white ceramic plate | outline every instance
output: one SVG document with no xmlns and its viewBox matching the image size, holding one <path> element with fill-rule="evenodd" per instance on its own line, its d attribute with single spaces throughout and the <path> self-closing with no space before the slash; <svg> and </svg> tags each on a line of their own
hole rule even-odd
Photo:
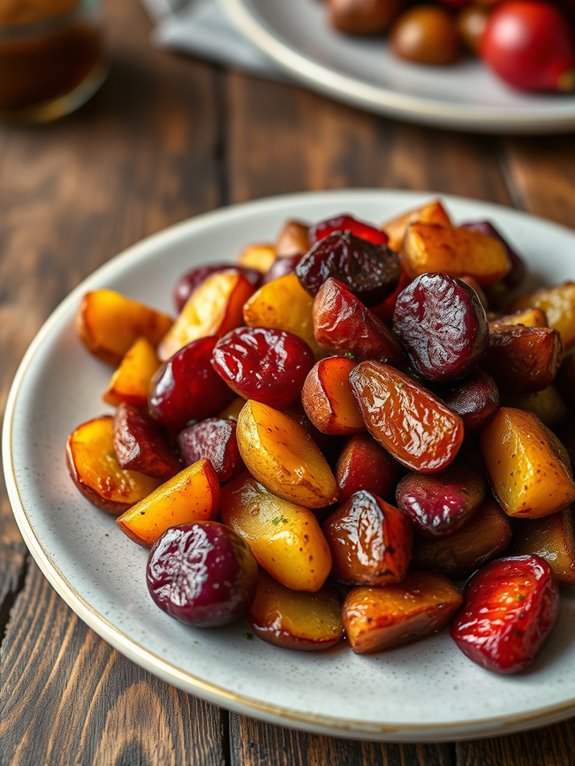
<svg viewBox="0 0 575 766">
<path fill-rule="evenodd" d="M 564 597 L 558 627 L 531 671 L 514 678 L 498 677 L 479 668 L 460 653 L 446 633 L 381 655 L 358 657 L 344 645 L 319 655 L 281 650 L 256 639 L 248 641 L 244 624 L 213 631 L 186 628 L 157 609 L 147 594 L 144 577 L 146 553 L 116 529 L 112 518 L 88 504 L 74 487 L 65 467 L 64 446 L 68 434 L 80 423 L 106 410 L 100 398 L 111 369 L 85 352 L 74 332 L 74 315 L 85 290 L 110 287 L 164 310 L 171 310 L 171 291 L 176 277 L 193 264 L 236 257 L 241 245 L 274 237 L 286 217 L 301 217 L 312 221 L 347 210 L 374 223 L 433 198 L 433 194 L 368 190 L 287 196 L 251 203 L 204 215 L 157 234 L 110 261 L 82 283 L 49 318 L 24 357 L 9 395 L 3 435 L 4 470 L 13 511 L 28 547 L 49 581 L 78 615 L 102 637 L 134 661 L 169 682 L 225 707 L 277 723 L 337 735 L 397 741 L 432 741 L 505 733 L 575 715 L 575 593 Z M 442 197 L 456 220 L 491 217 L 520 248 L 540 276 L 552 282 L 575 276 L 575 233 L 515 211 L 469 200 Z"/>
<path fill-rule="evenodd" d="M 400 119 L 426 124 L 482 132 L 530 133 L 567 131 L 575 126 L 575 95 L 555 94 L 542 95 L 522 94 L 508 88 L 493 76 L 476 60 L 469 59 L 450 67 L 426 67 L 402 61 L 393 55 L 384 41 L 376 39 L 356 39 L 339 34 L 330 28 L 324 3 L 311 0 L 223 0 L 225 6 L 238 27 L 256 46 L 302 82 L 325 94 L 356 106 Z"/>
</svg>

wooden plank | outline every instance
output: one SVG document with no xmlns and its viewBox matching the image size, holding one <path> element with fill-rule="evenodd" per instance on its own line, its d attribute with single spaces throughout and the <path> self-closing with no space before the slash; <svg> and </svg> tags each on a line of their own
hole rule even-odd
<svg viewBox="0 0 575 766">
<path fill-rule="evenodd" d="M 535 214 L 571 227 L 575 226 L 575 142 L 572 135 L 539 138 L 521 138 L 506 141 L 506 162 L 509 184 L 515 191 L 516 204 Z"/>
<path fill-rule="evenodd" d="M 390 745 L 320 736 L 265 724 L 241 716 L 230 715 L 231 766 L 263 766 L 272 763 L 276 766 L 323 766 L 327 764 L 352 764 L 356 766 L 449 766 L 453 763 L 450 748 L 446 746 L 424 745 Z"/>
<path fill-rule="evenodd" d="M 575 719 L 565 723 L 512 736 L 496 738 L 458 744 L 456 748 L 457 766 L 544 766 L 573 766 L 575 750 Z"/>
<path fill-rule="evenodd" d="M 227 162 L 230 185 L 230 201 L 237 202 L 263 196 L 302 191 L 362 187 L 425 190 L 471 197 L 509 204 L 511 198 L 498 158 L 498 140 L 493 138 L 473 136 L 392 122 L 330 101 L 292 85 L 280 85 L 233 74 L 227 78 L 227 108 L 230 127 L 229 154 Z"/>
</svg>

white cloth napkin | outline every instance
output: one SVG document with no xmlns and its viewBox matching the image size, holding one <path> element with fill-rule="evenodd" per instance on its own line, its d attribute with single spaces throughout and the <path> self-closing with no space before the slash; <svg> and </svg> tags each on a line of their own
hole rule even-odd
<svg viewBox="0 0 575 766">
<path fill-rule="evenodd" d="M 142 0 L 155 23 L 152 39 L 156 45 L 185 53 L 189 53 L 216 63 L 229 65 L 240 70 L 261 75 L 276 80 L 287 79 L 277 66 L 251 44 L 234 25 L 219 0 Z"/>
</svg>

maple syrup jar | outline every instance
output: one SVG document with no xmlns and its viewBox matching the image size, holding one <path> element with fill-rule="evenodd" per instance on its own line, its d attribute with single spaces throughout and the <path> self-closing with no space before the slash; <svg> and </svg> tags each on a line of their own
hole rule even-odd
<svg viewBox="0 0 575 766">
<path fill-rule="evenodd" d="M 91 97 L 104 80 L 106 72 L 103 41 L 103 20 L 100 0 L 0 0 L 0 119 L 4 121 L 25 122 L 47 122 L 75 110 Z"/>
</svg>

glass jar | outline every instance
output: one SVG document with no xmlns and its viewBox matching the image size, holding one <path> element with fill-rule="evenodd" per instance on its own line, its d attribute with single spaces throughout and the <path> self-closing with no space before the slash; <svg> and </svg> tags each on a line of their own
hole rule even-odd
<svg viewBox="0 0 575 766">
<path fill-rule="evenodd" d="M 0 119 L 6 121 L 31 122 L 44 122 L 58 118 L 78 108 L 98 89 L 106 75 L 103 40 L 103 14 L 100 0 L 0 0 Z"/>
</svg>

